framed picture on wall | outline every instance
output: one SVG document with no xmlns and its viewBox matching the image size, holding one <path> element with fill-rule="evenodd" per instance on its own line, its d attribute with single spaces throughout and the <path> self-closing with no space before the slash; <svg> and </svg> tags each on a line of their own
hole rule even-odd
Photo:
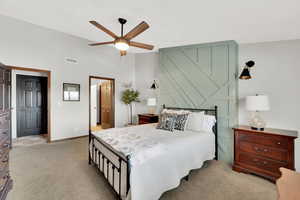
<svg viewBox="0 0 300 200">
<path fill-rule="evenodd" d="M 63 83 L 63 101 L 80 101 L 80 84 L 67 83 Z"/>
</svg>

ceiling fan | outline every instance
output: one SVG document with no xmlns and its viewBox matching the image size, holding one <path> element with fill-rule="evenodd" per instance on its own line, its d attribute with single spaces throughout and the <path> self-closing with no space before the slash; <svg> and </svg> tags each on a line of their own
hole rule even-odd
<svg viewBox="0 0 300 200">
<path fill-rule="evenodd" d="M 130 48 L 128 47 L 131 46 L 145 49 L 150 50 L 151 50 L 155 47 L 152 45 L 147 44 L 131 41 L 131 40 L 149 28 L 149 25 L 145 22 L 143 21 L 125 35 L 123 35 L 123 27 L 127 20 L 119 17 L 118 21 L 120 22 L 121 26 L 121 35 L 120 37 L 115 34 L 97 22 L 95 21 L 90 21 L 90 23 L 114 38 L 114 41 L 104 42 L 89 44 L 90 46 L 94 46 L 110 44 L 114 44 L 116 48 L 121 51 L 120 52 L 121 56 L 122 56 L 126 55 L 126 51 Z"/>
</svg>

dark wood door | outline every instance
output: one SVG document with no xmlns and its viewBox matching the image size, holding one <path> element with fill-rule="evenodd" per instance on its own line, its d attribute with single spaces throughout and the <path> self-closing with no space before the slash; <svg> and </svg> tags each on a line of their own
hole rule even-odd
<svg viewBox="0 0 300 200">
<path fill-rule="evenodd" d="M 41 77 L 21 75 L 17 75 L 17 136 L 20 137 L 32 135 L 45 134 L 47 133 L 47 77 Z"/>
<path fill-rule="evenodd" d="M 0 63 L 0 153 L 0 189 L 0 200 L 5 200 L 8 192 L 12 187 L 12 181 L 10 177 L 9 170 L 9 152 L 11 145 L 11 70 L 5 66 Z"/>
<path fill-rule="evenodd" d="M 113 126 L 113 121 L 112 116 L 113 118 L 112 111 L 112 82 L 110 81 L 106 81 L 101 84 L 101 126 L 103 129 L 112 128 Z"/>
</svg>

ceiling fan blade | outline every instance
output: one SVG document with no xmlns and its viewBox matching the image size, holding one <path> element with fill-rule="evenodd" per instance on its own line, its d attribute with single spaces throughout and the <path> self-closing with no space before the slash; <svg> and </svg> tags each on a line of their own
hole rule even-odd
<svg viewBox="0 0 300 200">
<path fill-rule="evenodd" d="M 130 41 L 129 45 L 132 46 L 145 49 L 152 50 L 153 50 L 154 46 L 152 45 L 142 43 Z"/>
<path fill-rule="evenodd" d="M 89 46 L 96 46 L 100 45 L 113 44 L 114 42 L 115 41 L 110 41 L 108 42 L 102 42 L 89 44 Z"/>
<path fill-rule="evenodd" d="M 100 24 L 95 21 L 90 21 L 91 24 L 95 26 L 99 29 L 103 31 L 112 37 L 116 39 L 117 38 L 119 37 L 111 31 L 106 28 Z"/>
<path fill-rule="evenodd" d="M 135 37 L 149 28 L 149 25 L 145 22 L 143 21 L 124 36 L 124 37 L 126 40 L 130 40 Z"/>
<path fill-rule="evenodd" d="M 120 51 L 120 55 L 123 56 L 124 56 L 128 53 L 125 51 Z"/>
</svg>

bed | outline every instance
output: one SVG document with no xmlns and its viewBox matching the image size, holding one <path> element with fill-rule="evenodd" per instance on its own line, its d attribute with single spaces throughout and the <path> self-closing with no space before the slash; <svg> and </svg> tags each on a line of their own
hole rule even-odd
<svg viewBox="0 0 300 200">
<path fill-rule="evenodd" d="M 115 193 L 118 199 L 135 200 L 157 200 L 165 192 L 178 186 L 182 178 L 188 178 L 190 170 L 201 168 L 205 161 L 214 159 L 218 159 L 218 154 L 217 121 L 212 132 L 207 132 L 183 131 L 175 131 L 171 133 L 164 130 L 156 129 L 156 124 L 151 124 L 127 127 L 123 128 L 116 128 L 95 132 L 90 132 L 89 137 L 89 161 L 107 181 L 109 185 Z M 198 112 L 203 111 L 207 114 L 212 115 L 217 119 L 217 109 L 216 105 L 213 109 L 192 109 L 168 107 L 162 106 L 167 109 L 178 110 L 188 110 L 194 112 Z"/>
</svg>

